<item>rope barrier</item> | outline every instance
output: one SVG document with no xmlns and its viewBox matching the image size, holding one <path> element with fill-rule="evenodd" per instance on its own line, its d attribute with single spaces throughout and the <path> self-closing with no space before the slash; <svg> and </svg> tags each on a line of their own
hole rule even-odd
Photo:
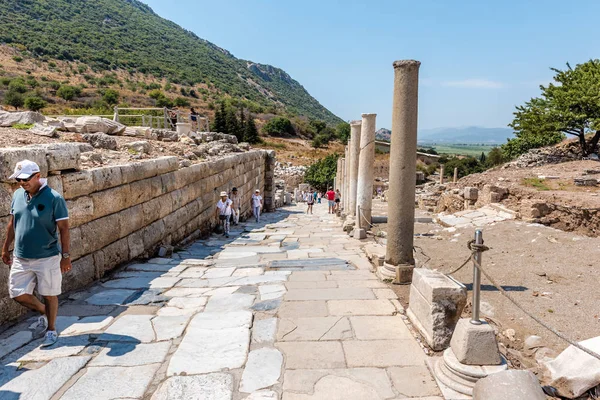
<svg viewBox="0 0 600 400">
<path fill-rule="evenodd" d="M 474 266 L 478 269 L 492 285 L 498 289 L 501 294 L 526 315 L 559 338 L 576 348 L 597 359 L 600 360 L 600 354 L 597 353 L 581 345 L 577 342 L 569 338 L 525 309 L 525 307 L 518 303 L 516 299 L 507 292 L 501 285 L 497 283 L 475 258 L 476 253 L 488 251 L 490 248 L 482 244 L 476 244 L 474 240 L 469 240 L 467 243 L 467 247 L 471 252 L 471 253 L 465 262 L 451 272 L 445 273 L 445 275 L 450 275 L 462 269 L 469 261 L 473 261 Z"/>
</svg>

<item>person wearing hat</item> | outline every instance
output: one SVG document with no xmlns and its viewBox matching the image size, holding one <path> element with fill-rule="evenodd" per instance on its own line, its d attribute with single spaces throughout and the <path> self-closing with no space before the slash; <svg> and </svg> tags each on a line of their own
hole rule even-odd
<svg viewBox="0 0 600 400">
<path fill-rule="evenodd" d="M 229 232 L 230 220 L 232 212 L 232 201 L 228 197 L 227 192 L 223 191 L 220 194 L 220 199 L 217 204 L 216 209 L 216 213 L 218 214 L 220 222 L 223 226 L 223 233 L 226 238 L 229 238 Z"/>
<path fill-rule="evenodd" d="M 61 292 L 62 274 L 70 271 L 72 267 L 69 254 L 70 244 L 68 212 L 64 198 L 57 192 L 47 185 L 47 180 L 40 177 L 40 168 L 34 161 L 24 160 L 16 164 L 14 172 L 9 178 L 15 179 L 21 186 L 14 192 L 11 205 L 10 220 L 6 230 L 6 237 L 2 250 L 2 261 L 10 267 L 9 282 L 9 295 L 22 305 L 41 314 L 33 328 L 36 336 L 46 335 L 42 347 L 51 346 L 59 339 L 55 324 L 58 311 L 58 296 Z M 33 294 L 34 288 L 45 299 L 43 304 Z M 14 250 L 11 259 L 10 248 L 14 239 Z M 58 237 L 60 231 L 60 246 Z"/>
<path fill-rule="evenodd" d="M 257 223 L 260 222 L 260 217 L 261 211 L 263 207 L 263 199 L 261 195 L 260 197 L 260 190 L 256 188 L 255 192 L 252 197 L 252 207 L 254 216 Z"/>
<path fill-rule="evenodd" d="M 233 225 L 238 225 L 239 223 L 241 208 L 241 200 L 240 196 L 236 187 L 234 187 L 231 192 L 230 199 L 233 202 L 232 207 L 232 215 Z"/>
</svg>

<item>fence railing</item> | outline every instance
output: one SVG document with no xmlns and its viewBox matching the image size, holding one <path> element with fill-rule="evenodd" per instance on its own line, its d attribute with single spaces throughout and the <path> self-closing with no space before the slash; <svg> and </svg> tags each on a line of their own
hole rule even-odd
<svg viewBox="0 0 600 400">
<path fill-rule="evenodd" d="M 139 119 L 141 126 L 153 128 L 160 128 L 176 130 L 176 123 L 190 122 L 192 131 L 208 131 L 210 130 L 208 117 L 197 114 L 192 115 L 191 112 L 185 112 L 175 109 L 171 110 L 167 108 L 136 108 L 114 107 L 113 121 L 124 123 L 121 120 Z M 121 113 L 124 111 L 146 112 L 148 113 L 135 114 Z"/>
</svg>

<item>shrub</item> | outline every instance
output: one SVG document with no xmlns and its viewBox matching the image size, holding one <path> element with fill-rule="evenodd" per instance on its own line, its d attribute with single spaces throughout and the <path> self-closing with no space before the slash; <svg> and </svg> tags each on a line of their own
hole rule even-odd
<svg viewBox="0 0 600 400">
<path fill-rule="evenodd" d="M 65 100 L 69 101 L 73 99 L 81 94 L 81 89 L 78 87 L 67 85 L 62 85 L 57 91 L 57 95 Z"/>
<path fill-rule="evenodd" d="M 30 96 L 25 99 L 24 104 L 25 108 L 32 111 L 38 111 L 46 107 L 47 103 L 41 97 L 35 96 Z"/>
<path fill-rule="evenodd" d="M 288 118 L 282 117 L 274 117 L 263 126 L 263 132 L 269 135 L 275 135 L 294 134 L 294 129 L 291 122 Z"/>
<path fill-rule="evenodd" d="M 15 62 L 19 63 L 23 61 L 23 58 L 19 56 L 13 56 L 12 58 Z"/>
<path fill-rule="evenodd" d="M 17 78 L 12 80 L 11 80 L 8 86 L 9 91 L 10 91 L 23 94 L 23 93 L 27 92 L 27 88 L 25 83 L 22 78 Z"/>
<path fill-rule="evenodd" d="M 311 165 L 309 167 L 306 171 L 304 179 L 305 181 L 318 190 L 326 191 L 327 187 L 332 185 L 337 171 L 337 161 L 340 155 L 336 154 L 331 154 L 319 160 Z"/>
<path fill-rule="evenodd" d="M 174 101 L 175 106 L 182 107 L 190 106 L 190 101 L 182 97 L 177 97 Z"/>
<path fill-rule="evenodd" d="M 111 89 L 108 89 L 103 91 L 102 96 L 103 101 L 107 103 L 109 105 L 113 106 L 117 104 L 119 100 L 119 94 L 120 93 L 115 90 Z"/>
<path fill-rule="evenodd" d="M 30 124 L 16 123 L 11 126 L 12 128 L 20 130 L 26 130 L 31 129 L 34 125 L 35 124 Z"/>
<path fill-rule="evenodd" d="M 18 92 L 9 90 L 10 91 L 7 91 L 4 97 L 4 104 L 14 107 L 16 109 L 23 106 L 24 102 L 24 100 L 22 94 Z"/>
</svg>

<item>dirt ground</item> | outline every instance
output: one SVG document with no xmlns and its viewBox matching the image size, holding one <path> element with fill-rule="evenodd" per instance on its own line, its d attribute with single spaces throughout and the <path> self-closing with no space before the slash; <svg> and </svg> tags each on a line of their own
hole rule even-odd
<svg viewBox="0 0 600 400">
<path fill-rule="evenodd" d="M 587 237 L 517 220 L 512 220 L 485 226 L 483 230 L 484 243 L 492 249 L 483 254 L 483 266 L 495 280 L 514 296 L 527 310 L 572 339 L 579 341 L 600 335 L 600 292 L 597 285 L 600 280 L 600 270 L 597 266 L 597 260 L 600 255 L 600 238 Z M 505 298 L 482 276 L 482 314 L 503 333 L 508 329 L 514 329 L 516 333 L 513 341 L 505 335 L 499 339 L 511 349 L 522 350 L 524 339 L 531 335 L 541 336 L 548 347 L 559 352 L 569 345 L 528 317 Z M 474 236 L 474 229 L 457 229 L 451 232 L 434 223 L 417 223 L 415 227 L 415 233 L 430 233 L 434 236 L 415 237 L 416 257 L 420 265 L 443 272 L 450 271 L 462 264 L 469 254 L 465 243 Z M 467 286 L 471 298 L 473 267 L 471 262 L 453 276 Z M 409 286 L 391 285 L 403 301 L 408 302 Z M 375 199 L 373 215 L 386 215 L 387 204 Z M 470 298 L 464 315 L 470 316 Z M 380 224 L 375 229 L 386 230 L 386 225 Z"/>
</svg>

